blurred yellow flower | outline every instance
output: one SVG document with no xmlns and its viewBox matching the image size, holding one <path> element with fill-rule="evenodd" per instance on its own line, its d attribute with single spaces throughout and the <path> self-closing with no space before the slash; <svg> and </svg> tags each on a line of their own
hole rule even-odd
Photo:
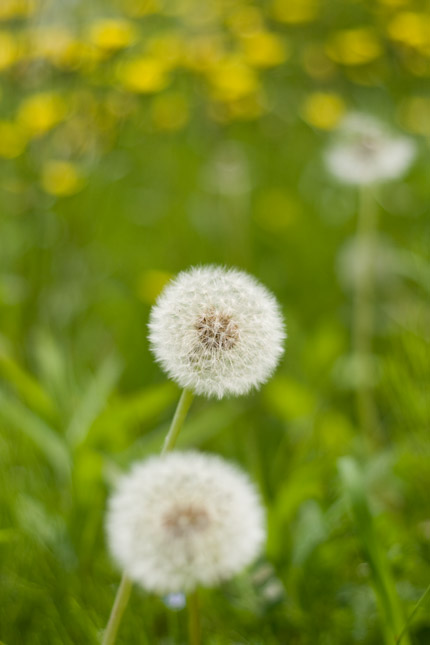
<svg viewBox="0 0 430 645">
<path fill-rule="evenodd" d="M 64 196 L 71 195 L 79 191 L 83 185 L 82 177 L 77 168 L 74 164 L 64 161 L 52 160 L 44 164 L 42 168 L 41 183 L 44 190 L 51 195 L 60 196 Z"/>
<path fill-rule="evenodd" d="M 121 19 L 103 19 L 96 22 L 91 25 L 89 31 L 89 38 L 92 43 L 103 50 L 110 51 L 114 51 L 125 48 L 135 42 L 137 35 L 135 26 L 129 21 Z"/>
<path fill-rule="evenodd" d="M 0 20 L 8 20 L 10 19 L 27 17 L 35 13 L 39 3 L 35 0 L 1 0 L 0 5 Z"/>
<path fill-rule="evenodd" d="M 18 43 L 14 37 L 8 32 L 4 31 L 0 31 L 0 70 L 6 69 L 16 61 L 18 57 L 19 51 Z"/>
<path fill-rule="evenodd" d="M 16 123 L 12 122 L 0 121 L 0 157 L 2 157 L 10 159 L 19 156 L 23 151 L 26 144 L 26 137 L 22 130 Z"/>
<path fill-rule="evenodd" d="M 272 12 L 274 17 L 278 20 L 282 22 L 294 24 L 312 21 L 318 14 L 319 10 L 319 0 L 274 0 L 272 6 Z"/>
<path fill-rule="evenodd" d="M 400 120 L 404 128 L 414 133 L 426 136 L 430 136 L 430 97 L 414 96 L 405 100 L 401 105 L 399 111 Z"/>
<path fill-rule="evenodd" d="M 120 65 L 117 72 L 118 78 L 126 90 L 138 93 L 150 93 L 157 92 L 165 88 L 169 83 L 169 77 L 165 65 L 155 58 L 146 57 L 127 61 Z"/>
<path fill-rule="evenodd" d="M 329 57 L 336 62 L 345 65 L 359 65 L 368 63 L 380 57 L 383 52 L 381 44 L 372 28 L 367 27 L 358 28 L 338 31 L 329 39 L 326 45 L 326 51 Z"/>
<path fill-rule="evenodd" d="M 26 33 L 28 42 L 27 49 L 27 56 L 31 58 L 43 58 L 49 61 L 55 65 L 61 66 L 62 63 L 67 62 L 71 48 L 74 42 L 73 36 L 69 30 L 61 25 L 58 24 L 54 25 L 39 26 L 35 28 L 29 28 Z"/>
<path fill-rule="evenodd" d="M 234 101 L 255 93 L 259 86 L 258 78 L 253 70 L 239 57 L 233 55 L 216 62 L 212 68 L 208 70 L 208 77 L 211 87 L 211 94 L 214 99 L 220 101 Z"/>
<path fill-rule="evenodd" d="M 160 293 L 172 276 L 167 272 L 156 270 L 145 270 L 139 277 L 137 288 L 138 297 L 144 302 L 148 304 L 153 304 Z"/>
<path fill-rule="evenodd" d="M 172 131 L 181 129 L 187 122 L 189 117 L 189 106 L 185 95 L 178 92 L 172 92 L 159 95 L 154 98 L 151 108 L 151 112 L 152 120 L 156 128 L 163 130 Z"/>
<path fill-rule="evenodd" d="M 311 125 L 324 130 L 331 130 L 336 127 L 347 109 L 344 101 L 340 95 L 334 93 L 314 92 L 307 96 L 301 110 L 301 114 L 305 121 Z"/>
<path fill-rule="evenodd" d="M 242 46 L 245 60 L 249 65 L 257 67 L 270 67 L 279 65 L 287 59 L 288 53 L 285 41 L 275 34 L 263 31 L 259 31 L 242 38 Z"/>
<path fill-rule="evenodd" d="M 430 14 L 422 12 L 422 13 L 406 11 L 398 13 L 388 25 L 388 34 L 394 40 L 401 43 L 418 49 L 424 53 L 430 55 Z"/>
<path fill-rule="evenodd" d="M 18 110 L 17 117 L 18 121 L 30 136 L 40 136 L 53 128 L 57 124 L 62 121 L 67 112 L 67 108 L 65 100 L 58 94 L 53 92 L 43 92 L 34 94 L 23 100 Z"/>
</svg>

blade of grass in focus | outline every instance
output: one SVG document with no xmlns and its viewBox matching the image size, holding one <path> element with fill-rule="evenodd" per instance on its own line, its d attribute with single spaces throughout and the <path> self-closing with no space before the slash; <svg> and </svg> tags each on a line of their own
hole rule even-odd
<svg viewBox="0 0 430 645">
<path fill-rule="evenodd" d="M 401 604 L 397 594 L 395 583 L 387 558 L 376 533 L 373 517 L 370 510 L 366 494 L 363 475 L 358 464 L 350 456 L 339 459 L 339 469 L 342 483 L 352 514 L 356 532 L 364 554 L 370 566 L 373 585 L 377 599 L 381 618 L 385 645 L 395 645 L 399 636 L 404 628 L 405 620 Z M 404 632 L 403 639 L 404 645 L 410 645 L 409 635 Z"/>
</svg>

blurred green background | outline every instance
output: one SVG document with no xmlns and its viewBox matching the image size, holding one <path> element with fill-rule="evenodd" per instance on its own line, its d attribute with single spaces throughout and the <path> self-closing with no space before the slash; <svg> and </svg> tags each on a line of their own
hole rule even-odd
<svg viewBox="0 0 430 645">
<path fill-rule="evenodd" d="M 149 353 L 146 327 L 150 308 L 164 283 L 177 272 L 199 262 L 232 265 L 248 270 L 273 291 L 281 302 L 289 332 L 285 357 L 274 378 L 252 396 L 218 402 L 200 399 L 194 404 L 179 444 L 214 451 L 242 464 L 258 483 L 268 508 L 269 539 L 265 556 L 239 578 L 202 596 L 204 643 L 327 645 L 382 644 L 387 612 L 383 595 L 389 588 L 407 616 L 430 582 L 430 346 L 430 196 L 428 138 L 430 134 L 430 19 L 427 3 L 404 0 L 275 0 L 271 2 L 212 0 L 2 0 L 0 4 L 0 518 L 0 639 L 5 645 L 98 643 L 120 578 L 106 550 L 103 527 L 105 499 L 118 472 L 136 459 L 159 450 L 180 391 L 164 377 Z M 358 425 L 350 357 L 354 274 L 347 250 L 356 228 L 357 190 L 334 183 L 323 168 L 322 154 L 342 117 L 350 110 L 369 112 L 416 139 L 420 155 L 406 179 L 381 188 L 376 196 L 380 217 L 373 307 L 375 367 L 372 381 L 382 435 L 370 448 Z M 117 642 L 167 645 L 186 642 L 186 615 L 135 589 Z M 410 643 L 424 645 L 430 643 L 430 602 L 426 599 L 411 621 Z"/>
</svg>

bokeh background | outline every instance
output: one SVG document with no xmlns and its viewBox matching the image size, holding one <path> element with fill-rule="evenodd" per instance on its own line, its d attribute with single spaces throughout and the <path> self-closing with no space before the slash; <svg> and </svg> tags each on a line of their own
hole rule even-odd
<svg viewBox="0 0 430 645">
<path fill-rule="evenodd" d="M 430 194 L 428 140 L 430 133 L 430 16 L 427 3 L 410 0 L 246 0 L 2 0 L 0 4 L 0 517 L 0 639 L 4 645 L 97 643 L 107 619 L 120 576 L 106 551 L 103 522 L 106 497 L 118 472 L 135 459 L 158 451 L 180 393 L 154 363 L 147 344 L 147 313 L 163 285 L 175 273 L 197 263 L 219 263 L 244 268 L 268 286 L 282 303 L 289 331 L 285 358 L 273 379 L 252 396 L 218 402 L 199 399 L 193 407 L 179 444 L 217 452 L 240 463 L 258 483 L 268 509 L 269 538 L 266 552 L 254 567 L 220 589 L 202 594 L 204 643 L 328 645 L 382 644 L 384 612 L 366 537 L 345 498 L 352 495 L 340 464 L 357 464 L 365 516 L 405 616 L 410 613 L 430 581 L 430 347 Z M 370 448 L 358 424 L 354 399 L 357 380 L 350 361 L 355 265 L 349 249 L 356 229 L 357 190 L 336 183 L 324 169 L 323 153 L 343 116 L 351 110 L 371 113 L 415 139 L 420 153 L 408 177 L 378 190 L 379 229 L 374 296 L 374 368 L 372 380 L 382 434 Z M 171 602 L 134 590 L 118 643 L 186 643 L 186 615 Z M 430 643 L 430 603 L 425 599 L 411 622 L 411 644 Z"/>
</svg>

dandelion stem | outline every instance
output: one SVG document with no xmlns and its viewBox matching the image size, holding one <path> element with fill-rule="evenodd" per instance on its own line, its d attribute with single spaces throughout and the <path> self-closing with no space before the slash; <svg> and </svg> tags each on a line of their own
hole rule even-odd
<svg viewBox="0 0 430 645">
<path fill-rule="evenodd" d="M 117 592 L 107 626 L 103 636 L 102 645 L 113 645 L 115 642 L 120 623 L 130 596 L 132 587 L 132 583 L 124 573 Z M 194 396 L 192 392 L 184 389 L 179 400 L 171 425 L 165 439 L 161 453 L 163 454 L 173 449 Z M 198 645 L 199 640 L 191 642 Z"/>
<path fill-rule="evenodd" d="M 200 624 L 199 607 L 198 594 L 197 590 L 188 595 L 187 601 L 188 609 L 188 617 L 189 639 L 189 645 L 200 645 L 201 641 L 200 636 Z"/>
<path fill-rule="evenodd" d="M 361 431 L 369 438 L 372 444 L 377 439 L 380 432 L 377 410 L 372 386 L 369 382 L 370 372 L 369 362 L 371 357 L 374 316 L 373 307 L 374 273 L 373 269 L 374 257 L 374 242 L 377 230 L 377 210 L 374 196 L 369 188 L 364 185 L 360 193 L 357 227 L 357 246 L 362 264 L 359 268 L 356 286 L 353 319 L 353 347 L 359 370 L 358 375 L 359 380 L 356 390 L 356 401 L 358 420 Z"/>
<path fill-rule="evenodd" d="M 125 574 L 124 574 L 117 592 L 109 619 L 103 638 L 102 645 L 111 645 L 115 642 L 117 633 L 121 622 L 122 617 L 128 602 L 131 593 L 132 583 Z"/>
<path fill-rule="evenodd" d="M 179 400 L 168 434 L 166 436 L 161 453 L 163 454 L 172 450 L 174 447 L 188 411 L 190 407 L 194 397 L 193 393 L 186 389 L 184 389 Z"/>
</svg>

